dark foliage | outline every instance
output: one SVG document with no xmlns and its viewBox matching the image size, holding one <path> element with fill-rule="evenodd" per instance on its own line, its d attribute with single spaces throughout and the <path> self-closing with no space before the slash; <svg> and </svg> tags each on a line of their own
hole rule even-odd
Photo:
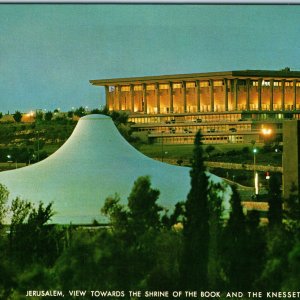
<svg viewBox="0 0 300 300">
<path fill-rule="evenodd" d="M 80 117 L 82 117 L 86 115 L 86 111 L 84 107 L 80 106 L 82 107 L 77 108 L 74 112 L 74 115 Z"/>
<path fill-rule="evenodd" d="M 176 290 L 265 291 L 286 291 L 297 290 L 300 283 L 299 270 L 300 248 L 299 244 L 300 210 L 298 191 L 294 189 L 289 199 L 285 199 L 284 223 L 278 205 L 281 194 L 275 181 L 270 183 L 270 193 L 272 197 L 269 214 L 270 226 L 261 225 L 258 211 L 244 212 L 239 195 L 234 187 L 231 199 L 231 210 L 228 218 L 224 218 L 222 193 L 224 186 L 210 182 L 203 164 L 203 154 L 200 132 L 195 139 L 193 163 L 191 171 L 191 188 L 186 202 L 178 203 L 172 212 L 166 213 L 157 203 L 160 192 L 152 187 L 149 177 L 140 177 L 134 183 L 126 205 L 117 194 L 107 198 L 101 211 L 107 218 L 109 226 L 100 228 L 96 222 L 92 229 L 80 228 L 73 226 L 61 227 L 54 225 L 49 225 L 53 212 L 52 204 L 33 206 L 30 202 L 15 198 L 9 208 L 12 216 L 10 226 L 5 228 L 3 220 L 7 214 L 8 204 L 8 191 L 0 185 L 0 269 L 0 299 L 23 299 L 27 290 L 85 290 L 124 291 L 128 300 L 128 290 L 172 291 Z"/>
<path fill-rule="evenodd" d="M 51 111 L 47 111 L 49 112 L 46 112 L 44 117 L 45 119 L 45 121 L 51 121 L 53 117 L 53 113 Z"/>
<path fill-rule="evenodd" d="M 183 231 L 184 247 L 181 276 L 181 281 L 184 288 L 188 290 L 194 290 L 202 288 L 207 288 L 208 280 L 207 276 L 208 268 L 208 256 L 209 234 L 209 207 L 208 202 L 209 184 L 203 161 L 202 137 L 200 132 L 198 132 L 195 139 L 194 153 L 194 157 L 190 173 L 191 179 L 191 189 L 187 197 L 185 208 L 185 219 L 183 225 Z"/>
<path fill-rule="evenodd" d="M 268 200 L 269 208 L 268 213 L 269 225 L 272 226 L 280 226 L 282 223 L 282 213 L 283 215 L 282 207 L 283 203 L 281 195 L 280 184 L 278 176 L 275 176 L 275 174 L 270 177 L 269 182 L 269 189 L 268 196 L 269 202 Z"/>
<path fill-rule="evenodd" d="M 17 111 L 13 114 L 14 121 L 15 120 L 17 122 L 21 122 L 22 116 L 21 112 Z"/>
</svg>

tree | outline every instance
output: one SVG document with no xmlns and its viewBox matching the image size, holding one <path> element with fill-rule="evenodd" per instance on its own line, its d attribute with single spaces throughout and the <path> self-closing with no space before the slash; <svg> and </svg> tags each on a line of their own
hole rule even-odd
<svg viewBox="0 0 300 300">
<path fill-rule="evenodd" d="M 202 288 L 206 288 L 208 281 L 207 277 L 208 269 L 208 258 L 209 236 L 209 207 L 208 203 L 209 181 L 203 161 L 202 137 L 200 130 L 196 135 L 194 144 L 192 168 L 190 172 L 191 180 L 191 189 L 187 197 L 185 213 L 185 219 L 183 225 L 183 243 L 184 243 L 182 264 L 181 265 L 181 277 L 183 288 L 187 289 L 198 290 Z"/>
<path fill-rule="evenodd" d="M 15 113 L 13 115 L 14 120 L 19 123 L 20 121 L 21 123 L 22 116 L 21 112 L 17 111 L 15 111 Z"/>
<path fill-rule="evenodd" d="M 121 124 L 127 124 L 128 122 L 128 114 L 124 112 L 111 111 L 113 112 L 109 113 L 110 116 L 114 122 L 117 127 Z"/>
<path fill-rule="evenodd" d="M 282 200 L 280 186 L 279 178 L 275 175 L 272 175 L 269 180 L 268 205 L 269 204 L 268 216 L 269 224 L 270 226 L 274 226 L 281 225 L 282 223 Z"/>
<path fill-rule="evenodd" d="M 10 224 L 9 241 L 9 251 L 11 260 L 16 262 L 23 260 L 23 252 L 26 246 L 28 248 L 27 241 L 24 243 L 25 238 L 28 233 L 24 231 L 24 224 L 27 219 L 29 214 L 32 207 L 31 203 L 27 201 L 23 201 L 18 197 L 13 200 L 10 209 L 12 215 Z"/>
<path fill-rule="evenodd" d="M 63 237 L 62 232 L 55 227 L 56 226 L 47 224 L 54 214 L 52 208 L 52 202 L 45 207 L 41 202 L 36 209 L 30 202 L 23 201 L 18 198 L 13 201 L 11 209 L 13 214 L 10 229 L 10 237 L 11 253 L 16 261 L 21 265 L 27 265 L 40 262 L 47 266 L 53 264 L 59 254 L 60 248 L 60 241 Z"/>
<path fill-rule="evenodd" d="M 109 197 L 105 200 L 104 206 L 100 209 L 102 213 L 109 218 L 109 221 L 115 234 L 119 235 L 119 234 L 123 235 L 124 233 L 125 235 L 128 230 L 128 217 L 129 219 L 128 210 L 123 206 L 125 205 L 120 204 L 121 199 L 120 199 L 119 195 L 116 194 L 112 197 L 113 196 Z"/>
<path fill-rule="evenodd" d="M 93 109 L 89 112 L 92 114 L 101 114 L 102 113 L 100 109 L 96 108 L 94 109 Z"/>
<path fill-rule="evenodd" d="M 179 202 L 175 204 L 175 207 L 173 213 L 169 216 L 167 211 L 162 217 L 162 222 L 165 227 L 169 229 L 171 229 L 174 225 L 181 224 L 184 222 L 185 214 L 185 203 L 183 202 Z"/>
<path fill-rule="evenodd" d="M 53 113 L 50 111 L 49 111 L 45 113 L 45 121 L 51 121 L 53 117 Z"/>
<path fill-rule="evenodd" d="M 298 241 L 297 241 L 290 252 L 288 254 L 287 276 L 286 275 L 284 280 L 283 285 L 283 290 L 286 291 L 295 291 L 298 289 L 300 282 L 300 242 Z"/>
<path fill-rule="evenodd" d="M 130 211 L 129 218 L 130 216 L 130 222 L 133 226 L 132 230 L 136 231 L 137 234 L 141 234 L 150 228 L 157 228 L 161 225 L 159 213 L 162 209 L 156 202 L 158 199 L 160 193 L 157 189 L 152 189 L 150 179 L 148 176 L 142 176 L 137 179 L 134 183 L 132 190 L 128 198 L 128 207 Z"/>
<path fill-rule="evenodd" d="M 6 206 L 7 204 L 9 193 L 7 189 L 4 185 L 0 184 L 0 229 L 3 224 L 6 214 L 8 210 L 7 206 Z"/>
<path fill-rule="evenodd" d="M 35 121 L 38 122 L 43 120 L 44 115 L 42 111 L 41 110 L 37 110 L 36 112 Z"/>
<path fill-rule="evenodd" d="M 261 275 L 258 281 L 259 290 L 264 291 L 277 290 L 281 287 L 285 277 L 286 277 L 286 273 L 288 264 L 288 254 L 292 248 L 294 242 L 293 235 L 288 231 L 285 228 L 276 226 L 278 227 L 268 228 L 265 238 L 266 240 L 266 252 L 265 256 L 266 258 Z"/>
<path fill-rule="evenodd" d="M 3 299 L 13 299 L 10 294 L 12 294 L 14 289 L 16 288 L 17 284 L 14 270 L 12 270 L 11 265 L 7 262 L 6 257 L 3 258 L 1 254 L 0 265 L 0 271 L 1 269 L 0 276 L 0 298 Z"/>
<path fill-rule="evenodd" d="M 176 163 L 180 166 L 182 165 L 183 161 L 181 158 L 179 159 L 178 159 Z"/>
<path fill-rule="evenodd" d="M 209 288 L 213 290 L 216 289 L 220 290 L 223 284 L 222 267 L 222 263 L 221 259 L 222 255 L 221 246 L 221 233 L 223 228 L 224 218 L 223 195 L 220 191 L 225 192 L 225 187 L 221 184 L 210 184 L 209 197 L 209 241 L 208 264 L 208 284 Z"/>
<path fill-rule="evenodd" d="M 259 278 L 262 272 L 266 257 L 266 244 L 265 227 L 260 225 L 260 217 L 259 212 L 255 210 L 247 211 L 246 220 L 246 234 L 247 240 L 245 253 L 246 252 L 248 256 L 247 259 L 248 262 L 246 271 L 249 284 L 249 286 L 253 289 L 259 288 L 256 285 Z"/>
<path fill-rule="evenodd" d="M 72 111 L 68 111 L 67 115 L 68 117 L 69 118 L 73 118 L 74 112 Z"/>
<path fill-rule="evenodd" d="M 77 117 L 82 117 L 86 115 L 86 111 L 84 107 L 80 106 L 79 108 L 74 111 L 74 115 L 79 116 Z"/>
<path fill-rule="evenodd" d="M 153 256 L 152 263 L 152 267 L 148 269 L 149 275 L 147 275 L 145 285 L 144 285 L 147 290 L 159 291 L 164 291 L 166 290 L 173 291 L 177 290 L 179 284 L 180 268 L 180 262 L 182 251 L 182 236 L 180 230 L 163 230 L 156 233 L 156 236 L 153 237 L 152 241 L 149 241 L 149 247 L 153 248 L 152 254 Z"/>
<path fill-rule="evenodd" d="M 229 219 L 227 225 L 224 230 L 223 239 L 223 250 L 222 248 L 223 256 L 223 265 L 227 280 L 227 283 L 231 290 L 236 291 L 245 291 L 250 284 L 247 280 L 247 258 L 248 254 L 246 250 L 247 241 L 246 230 L 246 226 L 245 215 L 244 215 L 240 197 L 237 191 L 235 186 L 232 186 L 231 209 Z"/>
<path fill-rule="evenodd" d="M 209 158 L 211 154 L 215 149 L 215 147 L 211 145 L 209 145 L 205 148 L 206 154 L 207 152 L 207 154 Z"/>
<path fill-rule="evenodd" d="M 105 115 L 109 115 L 109 108 L 106 106 L 104 106 L 101 110 L 101 112 L 100 113 Z"/>
<path fill-rule="evenodd" d="M 160 261 L 160 255 L 157 251 L 159 242 L 157 243 L 160 232 L 163 227 L 161 222 L 160 211 L 163 209 L 156 203 L 159 196 L 159 191 L 151 187 L 150 177 L 146 176 L 138 178 L 134 183 L 130 194 L 128 197 L 128 206 L 120 204 L 120 199 L 118 195 L 106 199 L 102 212 L 109 218 L 112 227 L 111 234 L 111 246 L 118 249 L 117 254 L 115 250 L 110 251 L 118 256 L 114 259 L 121 262 L 123 278 L 113 272 L 120 272 L 119 267 L 111 271 L 116 275 L 110 274 L 117 280 L 121 280 L 124 287 L 134 289 L 145 289 L 150 279 L 152 287 L 158 284 L 155 278 L 155 274 L 157 274 L 157 267 L 156 262 Z M 163 276 L 167 281 L 168 275 L 164 274 Z"/>
<path fill-rule="evenodd" d="M 294 233 L 299 237 L 300 233 L 299 234 L 300 224 L 300 203 L 299 192 L 294 183 L 291 188 L 290 194 L 288 198 L 286 199 L 285 200 L 285 209 L 284 213 L 288 229 L 292 231 Z"/>
</svg>

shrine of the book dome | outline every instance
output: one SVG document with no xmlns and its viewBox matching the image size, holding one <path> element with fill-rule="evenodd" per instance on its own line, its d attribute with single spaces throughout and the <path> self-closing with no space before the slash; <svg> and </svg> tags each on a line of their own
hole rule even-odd
<svg viewBox="0 0 300 300">
<path fill-rule="evenodd" d="M 80 119 L 71 136 L 60 149 L 43 161 L 20 169 L 0 172 L 0 183 L 6 186 L 10 193 L 10 201 L 16 197 L 30 201 L 36 205 L 40 202 L 47 204 L 53 201 L 53 208 L 55 214 L 51 221 L 55 223 L 67 224 L 71 223 L 76 224 L 90 223 L 94 220 L 105 223 L 105 218 L 101 215 L 100 210 L 106 198 L 117 193 L 125 205 L 127 198 L 133 186 L 134 181 L 141 176 L 150 176 L 152 187 L 160 190 L 159 204 L 167 209 L 171 210 L 177 202 L 185 200 L 190 188 L 190 181 L 189 168 L 176 166 L 153 160 L 139 152 L 122 137 L 110 117 L 102 115 L 89 115 Z M 218 177 L 211 175 L 212 181 L 221 181 Z"/>
</svg>

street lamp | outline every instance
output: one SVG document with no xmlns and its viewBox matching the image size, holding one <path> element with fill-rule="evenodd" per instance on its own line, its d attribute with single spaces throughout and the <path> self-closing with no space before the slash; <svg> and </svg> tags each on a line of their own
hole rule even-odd
<svg viewBox="0 0 300 300">
<path fill-rule="evenodd" d="M 258 188 L 258 173 L 256 171 L 256 156 L 257 150 L 255 147 L 253 150 L 253 163 L 254 179 L 254 185 L 255 195 L 257 195 L 259 191 Z"/>
<path fill-rule="evenodd" d="M 13 162 L 12 157 L 11 155 L 7 155 L 8 163 L 12 163 Z M 17 159 L 15 159 L 15 163 L 16 169 L 18 168 L 17 161 Z"/>
</svg>

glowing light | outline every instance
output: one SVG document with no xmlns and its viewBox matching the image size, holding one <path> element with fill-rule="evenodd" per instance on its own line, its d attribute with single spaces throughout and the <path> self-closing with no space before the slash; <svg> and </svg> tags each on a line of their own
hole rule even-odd
<svg viewBox="0 0 300 300">
<path fill-rule="evenodd" d="M 270 135 L 272 133 L 272 129 L 268 128 L 262 128 L 262 134 L 265 135 Z"/>
<path fill-rule="evenodd" d="M 255 174 L 255 194 L 257 195 L 259 192 L 258 175 L 257 171 Z"/>
<path fill-rule="evenodd" d="M 33 117 L 34 116 L 34 112 L 32 111 L 29 112 L 25 115 L 28 117 Z"/>
</svg>

